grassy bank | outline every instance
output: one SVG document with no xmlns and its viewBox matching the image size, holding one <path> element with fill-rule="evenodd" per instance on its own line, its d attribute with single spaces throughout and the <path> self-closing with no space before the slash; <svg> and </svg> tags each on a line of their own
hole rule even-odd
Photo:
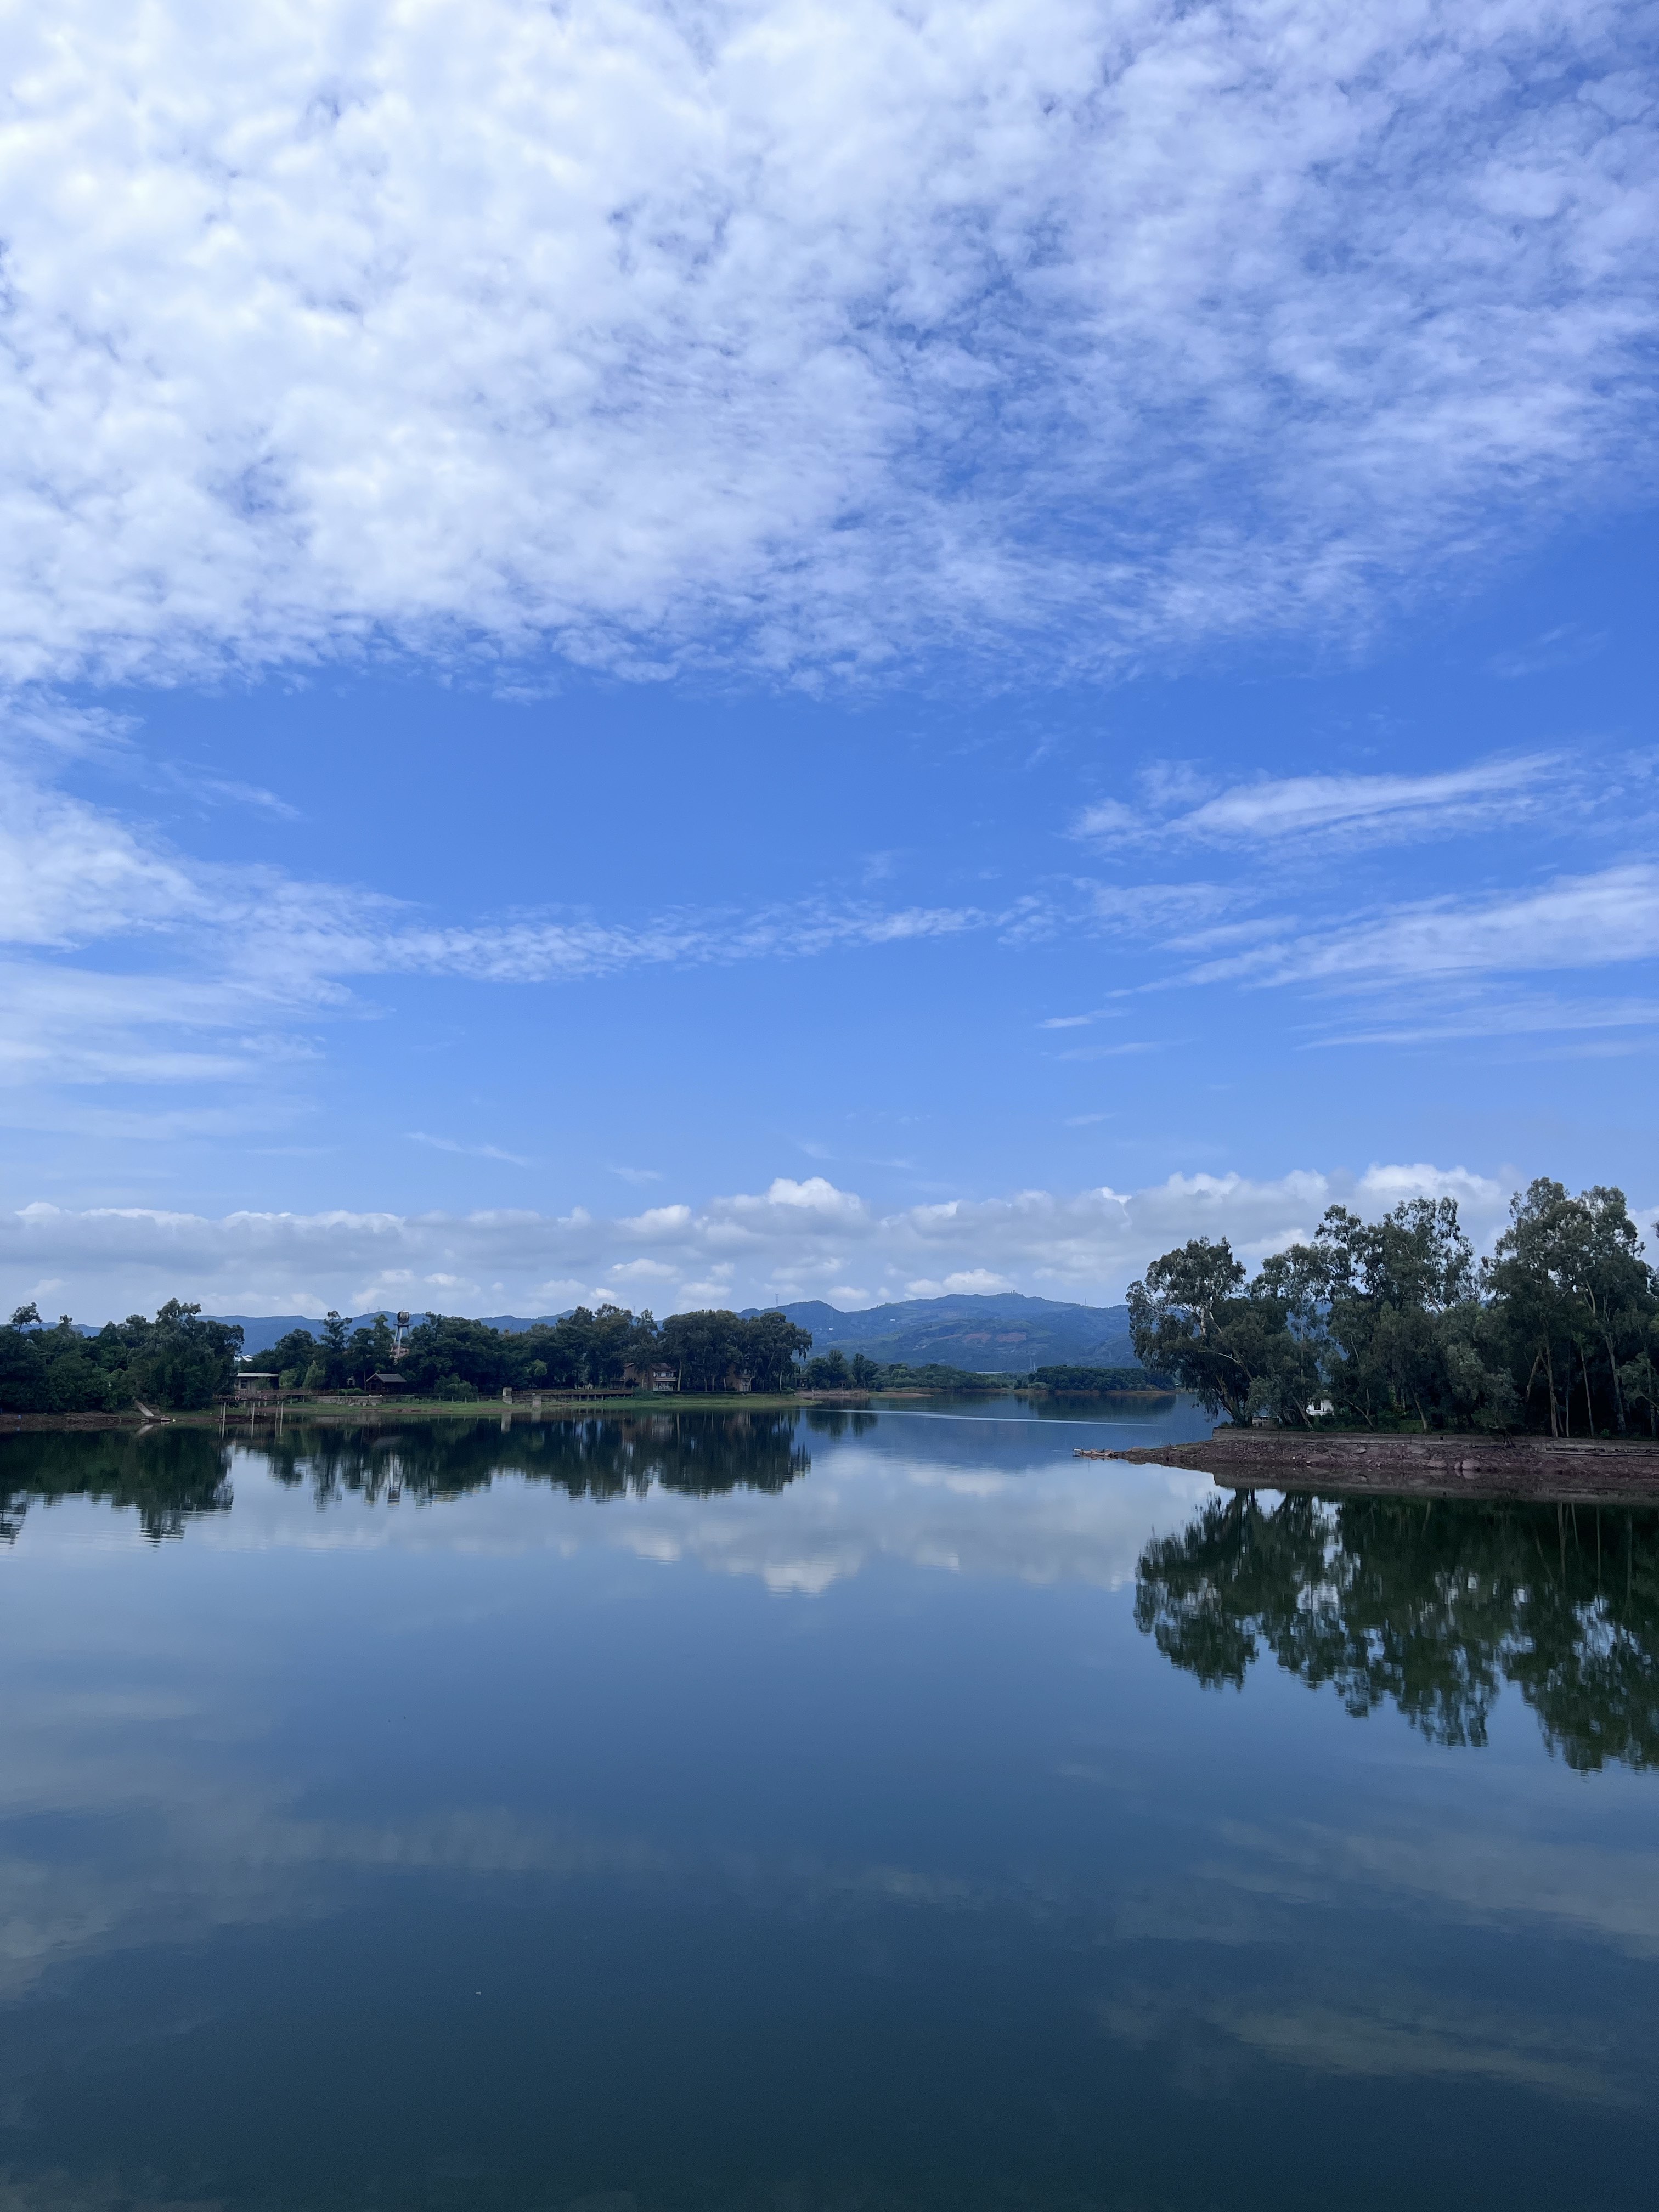
<svg viewBox="0 0 1659 2212">
<path fill-rule="evenodd" d="M 449 1420 L 476 1421 L 482 1418 L 527 1421 L 581 1418 L 592 1413 L 610 1417 L 687 1412 L 781 1411 L 817 1406 L 868 1406 L 869 1397 L 761 1393 L 690 1395 L 629 1392 L 575 1400 L 544 1395 L 539 1407 L 522 1398 L 510 1403 L 497 1400 L 401 1399 L 328 1399 L 169 1412 L 153 1423 L 136 1407 L 118 1411 L 43 1414 L 0 1413 L 0 1435 L 46 1431 L 141 1430 L 148 1426 L 172 1425 L 236 1432 L 268 1428 L 280 1419 L 285 1426 Z"/>
<path fill-rule="evenodd" d="M 538 1407 L 522 1394 L 509 1403 L 495 1399 L 331 1397 L 271 1401 L 165 1413 L 154 1425 L 135 1407 L 114 1412 L 21 1414 L 0 1412 L 0 1434 L 48 1431 L 137 1430 L 163 1425 L 246 1431 L 274 1425 L 334 1425 L 365 1422 L 473 1420 L 489 1416 L 520 1421 L 690 1412 L 785 1411 L 793 1409 L 873 1409 L 957 1396 L 981 1404 L 1029 1399 L 1051 1402 L 1166 1402 L 1171 1394 L 1162 1390 L 1094 1392 L 1048 1389 L 1013 1380 L 1006 1387 L 954 1391 L 927 1388 L 786 1393 L 650 1394 L 633 1390 L 577 1398 L 544 1392 Z"/>
</svg>

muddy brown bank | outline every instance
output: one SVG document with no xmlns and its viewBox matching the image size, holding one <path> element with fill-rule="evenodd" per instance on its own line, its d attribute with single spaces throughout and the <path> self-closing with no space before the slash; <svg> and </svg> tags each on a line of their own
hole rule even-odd
<svg viewBox="0 0 1659 2212">
<path fill-rule="evenodd" d="M 1207 1442 L 1109 1450 L 1085 1449 L 1077 1455 L 1167 1466 L 1209 1474 L 1220 1486 L 1238 1490 L 1315 1491 L 1331 1495 L 1391 1494 L 1455 1498 L 1620 1504 L 1659 1504 L 1659 1443 L 1647 1441 L 1399 1434 L 1365 1436 L 1243 1431 L 1224 1426 Z"/>
</svg>

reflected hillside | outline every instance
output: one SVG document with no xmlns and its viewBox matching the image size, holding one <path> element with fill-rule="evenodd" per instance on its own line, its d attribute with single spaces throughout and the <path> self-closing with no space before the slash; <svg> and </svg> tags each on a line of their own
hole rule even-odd
<svg viewBox="0 0 1659 2212">
<path fill-rule="evenodd" d="M 200 1429 L 167 1428 L 145 1436 L 129 1431 L 24 1434 L 8 1438 L 0 1462 L 0 1541 L 15 1541 L 29 1505 L 78 1495 L 137 1511 L 143 1533 L 152 1542 L 179 1536 L 191 1518 L 229 1510 L 233 1495 L 228 1477 L 231 1455 L 216 1434 Z"/>
<path fill-rule="evenodd" d="M 653 1488 L 708 1497 L 740 1488 L 776 1492 L 810 1470 L 810 1454 L 796 1441 L 792 1413 L 726 1415 L 674 1414 L 530 1425 L 486 1419 L 390 1429 L 295 1429 L 279 1438 L 260 1437 L 246 1446 L 284 1486 L 309 1487 L 319 1505 L 349 1495 L 374 1502 L 408 1497 L 420 1503 L 452 1498 L 487 1488 L 497 1476 L 513 1475 L 558 1487 L 574 1498 L 598 1499 L 643 1495 Z"/>
<path fill-rule="evenodd" d="M 1504 1686 L 1514 1686 L 1534 1711 L 1548 1747 L 1581 1771 L 1614 1763 L 1643 1769 L 1659 1765 L 1659 1514 L 1536 1506 L 1490 1506 L 1380 1501 L 1329 1503 L 1303 1494 L 1264 1510 L 1249 1494 L 1209 1501 L 1186 1529 L 1147 1545 L 1137 1566 L 1136 1622 L 1170 1661 L 1209 1686 L 1239 1686 L 1264 1651 L 1311 1687 L 1331 1684 L 1356 1718 L 1389 1703 L 1433 1742 L 1479 1747 Z"/>
</svg>

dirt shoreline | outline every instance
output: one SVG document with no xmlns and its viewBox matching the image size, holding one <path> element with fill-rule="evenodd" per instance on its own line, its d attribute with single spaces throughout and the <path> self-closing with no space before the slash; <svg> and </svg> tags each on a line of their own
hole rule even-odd
<svg viewBox="0 0 1659 2212">
<path fill-rule="evenodd" d="M 1659 1443 L 1644 1440 L 1559 1439 L 1532 1436 L 1504 1437 L 1436 1434 L 1328 1434 L 1241 1431 L 1223 1427 L 1207 1442 L 1118 1449 L 1101 1455 L 1142 1465 L 1162 1465 L 1209 1474 L 1219 1486 L 1237 1490 L 1315 1491 L 1335 1496 L 1387 1495 L 1519 1502 L 1607 1504 L 1659 1504 Z"/>
</svg>

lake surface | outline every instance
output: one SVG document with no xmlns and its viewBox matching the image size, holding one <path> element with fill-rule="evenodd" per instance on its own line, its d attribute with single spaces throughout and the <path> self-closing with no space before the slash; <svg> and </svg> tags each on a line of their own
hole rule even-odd
<svg viewBox="0 0 1659 2212">
<path fill-rule="evenodd" d="M 13 2212 L 313 2207 L 603 2212 L 1233 2212 L 1344 2208 L 1648 2208 L 1659 2184 L 1659 1525 L 1651 1516 L 1230 1499 L 1201 1474 L 1074 1460 L 1074 1444 L 1196 1437 L 1209 1425 L 1184 1404 L 1122 1419 L 958 1404 L 877 1413 L 394 1425 L 222 1445 L 215 1433 L 0 1437 L 0 2208 Z"/>
</svg>

